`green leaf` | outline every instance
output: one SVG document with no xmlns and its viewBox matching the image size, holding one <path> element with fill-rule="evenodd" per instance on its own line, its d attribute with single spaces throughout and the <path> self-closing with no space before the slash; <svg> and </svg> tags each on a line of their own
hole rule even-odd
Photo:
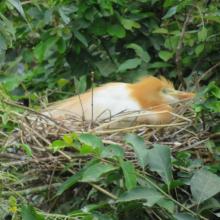
<svg viewBox="0 0 220 220">
<path fill-rule="evenodd" d="M 0 51 L 5 51 L 7 48 L 7 42 L 4 36 L 0 35 Z"/>
<path fill-rule="evenodd" d="M 156 69 L 163 68 L 172 67 L 172 65 L 168 63 L 162 62 L 156 62 L 152 63 L 149 63 L 148 65 L 148 69 Z"/>
<path fill-rule="evenodd" d="M 142 61 L 140 60 L 142 59 L 136 58 L 132 58 L 134 59 L 129 59 L 127 60 L 118 67 L 118 72 L 125 72 L 125 71 L 130 69 L 134 69 L 140 65 Z"/>
<path fill-rule="evenodd" d="M 23 9 L 21 4 L 20 0 L 8 0 L 8 1 L 11 5 L 17 9 L 17 10 L 25 20 L 27 20 Z"/>
<path fill-rule="evenodd" d="M 67 179 L 59 188 L 56 195 L 58 196 L 62 194 L 65 191 L 74 185 L 81 180 L 82 176 L 84 170 L 83 169 L 81 170 Z"/>
<path fill-rule="evenodd" d="M 88 42 L 85 36 L 77 30 L 75 30 L 73 31 L 75 38 L 76 36 L 76 40 L 77 39 L 86 47 L 88 47 Z"/>
<path fill-rule="evenodd" d="M 57 140 L 53 141 L 51 146 L 54 152 L 55 152 L 66 147 L 68 145 L 62 140 Z"/>
<path fill-rule="evenodd" d="M 162 19 L 166 19 L 171 17 L 176 14 L 177 10 L 177 6 L 174 6 L 170 8 L 167 12 L 162 18 Z"/>
<path fill-rule="evenodd" d="M 97 67 L 101 75 L 106 77 L 110 75 L 111 73 L 116 72 L 117 69 L 115 64 L 110 61 L 106 60 L 102 60 L 95 63 L 95 64 Z"/>
<path fill-rule="evenodd" d="M 151 170 L 157 172 L 161 177 L 165 183 L 169 186 L 173 178 L 172 179 L 171 161 L 171 152 L 169 147 L 168 146 L 158 145 L 154 145 L 154 148 L 150 150 L 149 151 L 148 155 L 149 165 Z"/>
<path fill-rule="evenodd" d="M 147 51 L 144 51 L 143 48 L 138 45 L 134 43 L 130 43 L 132 44 L 128 44 L 126 47 L 126 48 L 133 49 L 138 57 L 140 57 L 144 62 L 148 63 L 150 61 L 150 57 Z"/>
<path fill-rule="evenodd" d="M 207 87 L 208 91 L 210 91 L 212 95 L 219 99 L 220 99 L 220 87 L 218 86 L 217 85 L 215 81 L 210 82 L 208 85 L 208 89 Z"/>
<path fill-rule="evenodd" d="M 114 25 L 109 25 L 107 29 L 108 34 L 114 37 L 119 38 L 124 38 L 126 34 L 126 33 L 125 29 L 120 25 L 116 24 Z"/>
<path fill-rule="evenodd" d="M 64 23 L 67 24 L 71 21 L 70 17 L 68 17 L 69 13 L 68 8 L 63 6 L 61 7 L 60 8 L 59 6 L 58 11 Z"/>
<path fill-rule="evenodd" d="M 85 75 L 82 76 L 81 75 L 79 79 L 78 80 L 75 76 L 74 79 L 75 93 L 78 94 L 80 94 L 86 91 L 87 85 L 87 76 Z"/>
<path fill-rule="evenodd" d="M 202 170 L 204 169 L 197 171 L 193 176 L 190 183 L 191 190 L 193 197 L 197 203 L 198 204 L 199 204 L 215 195 L 220 192 L 220 177 L 206 170 Z"/>
<path fill-rule="evenodd" d="M 111 144 L 113 145 L 110 145 L 106 146 L 102 152 L 101 153 L 101 157 L 104 158 L 113 158 L 115 157 L 123 159 L 124 157 L 124 152 L 123 148 L 117 145 Z"/>
<path fill-rule="evenodd" d="M 135 169 L 133 164 L 129 161 L 125 161 L 121 160 L 120 163 L 123 173 L 125 181 L 125 185 L 127 190 L 130 190 L 136 187 L 137 185 L 137 178 Z"/>
<path fill-rule="evenodd" d="M 173 52 L 165 51 L 160 51 L 159 54 L 159 56 L 162 60 L 167 61 L 173 57 Z"/>
<path fill-rule="evenodd" d="M 105 174 L 115 170 L 118 169 L 118 168 L 106 163 L 98 162 L 100 163 L 95 164 L 90 166 L 83 172 L 81 182 L 95 182 L 100 180 L 101 176 Z"/>
<path fill-rule="evenodd" d="M 73 135 L 71 134 L 65 134 L 63 137 L 64 142 L 68 145 L 72 145 L 73 143 Z"/>
<path fill-rule="evenodd" d="M 64 39 L 60 38 L 57 43 L 57 48 L 60 54 L 63 54 L 66 50 L 66 43 Z"/>
<path fill-rule="evenodd" d="M 168 30 L 164 28 L 157 28 L 155 29 L 154 29 L 153 33 L 164 34 L 168 34 Z"/>
<path fill-rule="evenodd" d="M 41 62 L 43 61 L 50 56 L 51 52 L 51 50 L 54 46 L 56 42 L 58 39 L 59 38 L 53 36 L 51 37 L 50 37 L 46 40 L 42 40 L 34 49 L 34 54 L 37 59 Z"/>
<path fill-rule="evenodd" d="M 207 101 L 206 104 L 206 108 L 207 108 L 212 112 L 214 112 L 219 113 L 220 111 L 220 101 L 213 100 L 215 101 Z"/>
<path fill-rule="evenodd" d="M 176 220 L 198 220 L 198 218 L 195 218 L 191 215 L 187 213 L 176 213 L 174 216 Z"/>
<path fill-rule="evenodd" d="M 144 169 L 147 164 L 148 164 L 148 150 L 145 145 L 144 140 L 143 138 L 138 136 L 134 134 L 127 134 L 125 138 L 126 143 L 130 144 L 134 150 L 136 156 L 138 160 L 139 165 Z"/>
<path fill-rule="evenodd" d="M 178 47 L 179 40 L 179 36 L 169 36 L 165 38 L 165 40 L 164 47 L 168 49 L 169 50 L 176 51 L 177 45 Z"/>
<path fill-rule="evenodd" d="M 33 155 L 31 148 L 28 144 L 20 144 L 20 145 L 28 156 L 32 157 Z"/>
<path fill-rule="evenodd" d="M 98 36 L 101 36 L 106 35 L 107 31 L 107 28 L 108 26 L 104 20 L 105 19 L 99 19 L 101 20 L 96 19 L 96 20 L 92 25 L 90 30 L 91 32 L 92 33 Z"/>
<path fill-rule="evenodd" d="M 162 199 L 157 202 L 158 207 L 159 205 L 160 207 L 165 209 L 169 212 L 173 214 L 174 213 L 176 206 L 175 208 L 175 203 L 172 201 L 164 198 Z"/>
<path fill-rule="evenodd" d="M 70 81 L 66 79 L 62 78 L 60 78 L 57 82 L 57 83 L 60 89 L 61 88 L 62 88 L 67 85 Z"/>
<path fill-rule="evenodd" d="M 36 212 L 34 208 L 30 205 L 23 205 L 21 209 L 21 212 L 22 220 L 45 220 L 45 218 L 41 215 Z"/>
<path fill-rule="evenodd" d="M 220 205 L 220 203 L 217 199 L 213 198 L 212 198 L 210 199 L 209 199 L 204 202 L 202 203 L 204 204 L 201 204 L 198 211 L 200 212 L 198 213 L 201 213 L 206 210 L 208 211 L 209 210 L 215 210 L 219 209 Z"/>
<path fill-rule="evenodd" d="M 204 44 L 200 44 L 195 48 L 195 52 L 197 56 L 201 54 L 203 51 L 205 47 L 205 45 Z"/>
<path fill-rule="evenodd" d="M 207 38 L 207 30 L 204 26 L 198 33 L 198 39 L 200 42 L 204 42 Z"/>
<path fill-rule="evenodd" d="M 118 198 L 117 202 L 127 202 L 137 200 L 141 200 L 145 201 L 144 205 L 151 207 L 161 199 L 163 198 L 163 195 L 157 191 L 151 188 L 139 187 L 134 189 L 133 189 L 124 193 Z"/>
<path fill-rule="evenodd" d="M 3 80 L 3 85 L 5 90 L 6 89 L 7 91 L 11 91 L 18 87 L 23 80 L 24 80 L 24 76 L 12 75 L 13 76 L 8 76 L 7 78 Z"/>
<path fill-rule="evenodd" d="M 84 133 L 86 134 L 81 134 L 78 138 L 81 143 L 85 144 L 94 148 L 103 148 L 104 146 L 101 139 L 96 136 L 92 134 L 90 134 Z"/>
<path fill-rule="evenodd" d="M 123 27 L 127 30 L 133 30 L 133 28 L 140 28 L 141 27 L 140 24 L 135 21 L 134 21 L 130 19 L 120 18 L 120 21 Z"/>
</svg>

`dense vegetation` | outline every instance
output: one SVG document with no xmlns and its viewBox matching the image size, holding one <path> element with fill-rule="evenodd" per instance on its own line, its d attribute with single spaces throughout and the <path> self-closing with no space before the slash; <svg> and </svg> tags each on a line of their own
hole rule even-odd
<svg viewBox="0 0 220 220">
<path fill-rule="evenodd" d="M 25 187 L 25 180 L 33 177 L 33 173 L 28 178 L 23 175 L 23 166 L 6 166 L 6 161 L 0 165 L 0 219 L 26 220 L 61 219 L 181 219 L 217 219 L 220 215 L 220 153 L 219 127 L 220 97 L 220 79 L 219 75 L 220 65 L 220 6 L 218 1 L 168 0 L 163 1 L 157 0 L 89 0 L 85 1 L 73 0 L 50 0 L 46 1 L 2 0 L 0 6 L 0 89 L 1 133 L 0 159 L 13 149 L 22 150 L 29 160 L 37 160 L 29 144 L 18 144 L 9 150 L 4 146 L 6 136 L 20 125 L 13 115 L 23 112 L 25 108 L 19 108 L 19 104 L 38 110 L 48 102 L 64 98 L 74 94 L 79 94 L 92 86 L 111 81 L 123 81 L 132 82 L 143 76 L 150 75 L 162 75 L 172 80 L 176 87 L 198 92 L 197 98 L 192 108 L 197 117 L 193 132 L 197 138 L 204 137 L 201 143 L 206 154 L 205 159 L 196 150 L 191 148 L 179 151 L 172 150 L 169 145 L 163 146 L 155 142 L 149 145 L 145 139 L 134 134 L 121 135 L 121 142 L 135 151 L 135 164 L 125 156 L 126 152 L 121 146 L 104 143 L 101 138 L 90 134 L 81 134 L 71 133 L 52 141 L 50 147 L 55 153 L 68 147 L 74 149 L 79 158 L 88 157 L 89 162 L 76 171 L 70 161 L 64 163 L 61 171 L 50 174 L 56 181 L 55 190 L 45 193 L 45 188 L 35 188 L 29 193 Z M 181 137 L 177 136 L 172 142 L 180 142 Z M 51 185 L 50 177 L 46 184 Z"/>
</svg>

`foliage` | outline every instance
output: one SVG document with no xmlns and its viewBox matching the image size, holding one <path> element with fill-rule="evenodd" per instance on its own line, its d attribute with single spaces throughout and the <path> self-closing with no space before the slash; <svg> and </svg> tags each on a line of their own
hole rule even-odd
<svg viewBox="0 0 220 220">
<path fill-rule="evenodd" d="M 18 98 L 26 97 L 34 104 L 40 97 L 34 91 L 43 91 L 48 90 L 48 95 L 57 98 L 60 92 L 78 93 L 84 91 L 91 82 L 91 71 L 95 72 L 95 83 L 115 80 L 132 81 L 143 75 L 154 74 L 161 74 L 180 82 L 182 73 L 189 86 L 209 68 L 219 60 L 218 54 L 219 48 L 219 13 L 217 4 L 214 0 L 209 6 L 202 1 L 185 0 L 176 2 L 169 0 L 163 2 L 156 0 L 142 0 L 138 1 L 122 0 L 100 1 L 96 0 L 82 1 L 34 1 L 4 0 L 0 7 L 1 17 L 0 53 L 1 63 L 1 80 L 5 89 Z M 184 21 L 189 16 L 188 23 Z"/>
<path fill-rule="evenodd" d="M 199 103 L 198 101 L 195 106 L 195 110 L 198 114 L 207 113 L 219 113 L 220 111 L 220 88 L 216 83 L 215 81 L 211 82 L 210 82 L 206 88 L 202 91 L 199 98 L 201 99 Z"/>
<path fill-rule="evenodd" d="M 49 100 L 55 100 L 85 91 L 89 86 L 112 81 L 126 81 L 131 82 L 142 76 L 149 75 L 163 75 L 172 80 L 176 87 L 180 85 L 191 90 L 200 90 L 194 109 L 199 120 L 194 132 L 201 128 L 199 121 L 203 121 L 203 129 L 212 131 L 213 137 L 219 135 L 220 90 L 219 85 L 220 13 L 218 1 L 167 0 L 163 1 L 155 0 L 91 0 L 83 1 L 57 0 L 39 1 L 3 0 L 0 6 L 0 107 L 2 131 L 10 131 L 17 126 L 13 116 L 21 112 L 5 104 L 5 100 L 13 99 L 35 108 Z M 172 153 L 169 145 L 146 145 L 144 139 L 134 134 L 126 134 L 123 144 L 128 145 L 135 153 L 136 164 L 125 158 L 125 151 L 121 146 L 113 144 L 104 144 L 100 138 L 90 134 L 73 134 L 65 134 L 62 139 L 54 140 L 49 148 L 56 154 L 66 148 L 73 150 L 76 155 L 88 160 L 75 174 L 69 176 L 70 163 L 65 164 L 62 171 L 57 178 L 61 184 L 54 195 L 50 196 L 51 191 L 42 197 L 57 204 L 50 207 L 39 207 L 27 196 L 23 196 L 9 187 L 14 183 L 22 185 L 15 166 L 12 172 L 0 171 L 0 186 L 13 194 L 9 196 L 0 193 L 1 208 L 0 215 L 9 214 L 6 218 L 17 220 L 36 219 L 110 219 L 209 219 L 219 217 L 219 171 L 219 140 L 209 138 L 206 143 L 208 152 L 212 155 L 214 163 L 209 164 L 200 160 L 190 151 Z M 31 158 L 35 157 L 30 146 L 23 143 L 18 146 Z M 92 71 L 95 76 L 94 83 L 92 79 Z M 1 153 L 6 150 L 1 146 Z M 63 177 L 66 181 L 62 182 Z"/>
</svg>

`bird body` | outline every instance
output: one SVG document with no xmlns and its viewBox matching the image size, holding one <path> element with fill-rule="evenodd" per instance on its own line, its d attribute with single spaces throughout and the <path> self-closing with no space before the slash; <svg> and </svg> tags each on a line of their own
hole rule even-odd
<svg viewBox="0 0 220 220">
<path fill-rule="evenodd" d="M 73 116 L 78 117 L 84 120 L 88 120 L 99 121 L 110 118 L 122 112 L 129 111 L 143 111 L 141 110 L 149 111 L 149 115 L 140 119 L 143 121 L 156 124 L 157 123 L 162 123 L 170 121 L 172 116 L 168 113 L 173 111 L 171 104 L 179 101 L 183 99 L 191 99 L 194 95 L 193 93 L 183 92 L 175 90 L 172 83 L 164 78 L 158 78 L 150 76 L 145 78 L 134 84 L 115 82 L 117 83 L 109 83 L 89 91 L 80 95 L 76 96 L 54 103 L 42 112 L 55 120 L 63 120 Z"/>
</svg>

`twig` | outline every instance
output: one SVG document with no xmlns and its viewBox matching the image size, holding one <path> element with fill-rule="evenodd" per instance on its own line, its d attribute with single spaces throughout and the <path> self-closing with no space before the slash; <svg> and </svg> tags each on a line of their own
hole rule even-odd
<svg viewBox="0 0 220 220">
<path fill-rule="evenodd" d="M 26 195 L 34 193 L 43 192 L 41 191 L 46 191 L 48 189 L 48 185 L 42 185 L 44 186 L 39 186 L 35 187 L 22 190 L 16 191 L 15 192 L 18 194 L 22 195 Z M 14 195 L 14 191 L 3 191 L 2 193 L 1 191 L 1 195 L 3 196 L 7 196 Z M 49 186 L 51 187 L 56 188 L 61 186 L 63 184 L 61 183 L 54 183 Z"/>
<path fill-rule="evenodd" d="M 52 122 L 60 128 L 61 128 L 66 131 L 70 131 L 70 129 L 69 129 L 62 124 L 62 125 L 55 120 L 54 120 L 50 117 L 46 115 L 41 113 L 34 110 L 29 107 L 28 107 L 15 103 L 5 100 L 1 99 L 0 101 L 8 105 L 18 108 L 25 110 L 32 113 L 36 115 L 38 115 L 42 117 L 47 119 Z"/>
<path fill-rule="evenodd" d="M 89 183 L 90 185 L 99 191 L 108 196 L 114 200 L 117 200 L 118 198 L 118 197 L 104 189 L 96 184 L 92 183 Z"/>
<path fill-rule="evenodd" d="M 189 9 L 189 11 L 184 22 L 180 36 L 177 48 L 176 49 L 176 55 L 175 59 L 177 70 L 177 75 L 179 80 L 185 88 L 185 84 L 186 84 L 184 80 L 182 72 L 181 59 L 181 55 L 183 44 L 183 40 L 186 30 L 187 26 L 189 22 L 190 17 L 192 13 L 192 9 Z"/>
<path fill-rule="evenodd" d="M 90 128 L 93 128 L 94 114 L 94 72 L 91 72 L 91 81 L 92 85 L 91 90 L 91 119 Z"/>
<path fill-rule="evenodd" d="M 82 122 L 86 121 L 85 120 L 85 114 L 82 102 L 80 95 L 79 93 L 78 96 L 81 107 L 82 113 Z"/>
<path fill-rule="evenodd" d="M 206 142 L 210 139 L 208 138 L 197 142 L 193 144 L 180 149 L 179 148 L 179 152 L 188 150 L 193 148 L 197 148 L 197 146 L 201 145 L 201 144 Z"/>
<path fill-rule="evenodd" d="M 184 122 L 180 122 L 182 123 L 167 124 L 163 124 L 153 125 L 151 124 L 147 125 L 145 124 L 131 127 L 118 129 L 109 130 L 105 130 L 99 131 L 93 130 L 92 132 L 96 134 L 106 134 L 113 133 L 122 132 L 126 132 L 132 130 L 136 130 L 142 128 L 155 128 L 172 127 L 181 126 L 187 124 Z"/>
<path fill-rule="evenodd" d="M 220 67 L 220 61 L 218 62 L 213 66 L 210 68 L 200 76 L 197 80 L 195 84 L 196 88 L 198 88 L 198 86 L 201 80 L 206 77 L 210 75 L 214 69 L 218 67 L 219 65 Z"/>
<path fill-rule="evenodd" d="M 18 160 L 22 160 L 23 159 L 23 155 L 21 155 L 10 153 L 0 153 L 0 158 L 6 158 Z"/>
</svg>

